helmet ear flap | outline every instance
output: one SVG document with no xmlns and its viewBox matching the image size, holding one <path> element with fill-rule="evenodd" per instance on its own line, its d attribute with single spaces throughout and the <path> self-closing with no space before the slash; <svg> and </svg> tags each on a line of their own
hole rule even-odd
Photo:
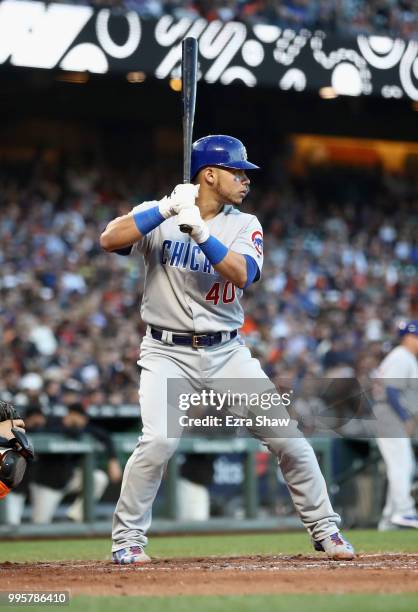
<svg viewBox="0 0 418 612">
<path fill-rule="evenodd" d="M 0 437 L 0 498 L 5 496 L 12 489 L 18 486 L 23 479 L 27 466 L 28 461 L 32 461 L 34 454 L 32 444 L 26 437 L 26 435 L 17 429 L 12 428 L 12 431 L 16 437 L 9 440 Z"/>
<path fill-rule="evenodd" d="M 6 487 L 13 488 L 19 485 L 23 478 L 27 466 L 27 462 L 25 458 L 13 449 L 6 449 L 5 452 L 0 450 L 0 480 Z"/>
</svg>

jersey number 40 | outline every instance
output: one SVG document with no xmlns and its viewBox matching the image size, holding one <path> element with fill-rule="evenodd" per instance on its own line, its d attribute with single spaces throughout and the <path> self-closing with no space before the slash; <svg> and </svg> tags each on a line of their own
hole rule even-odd
<svg viewBox="0 0 418 612">
<path fill-rule="evenodd" d="M 226 304 L 231 303 L 235 300 L 235 286 L 232 282 L 228 281 L 223 285 L 222 298 L 222 302 Z M 215 306 L 218 304 L 221 298 L 221 282 L 215 282 L 211 288 L 205 296 L 205 300 L 213 302 Z"/>
</svg>

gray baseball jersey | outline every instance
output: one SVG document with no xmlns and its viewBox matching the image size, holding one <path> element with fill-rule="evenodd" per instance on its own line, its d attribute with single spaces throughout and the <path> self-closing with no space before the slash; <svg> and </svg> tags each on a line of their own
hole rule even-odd
<svg viewBox="0 0 418 612">
<path fill-rule="evenodd" d="M 390 386 L 398 389 L 402 392 L 402 396 L 401 400 L 403 405 L 411 414 L 418 414 L 418 402 L 417 398 L 418 390 L 418 362 L 415 356 L 403 346 L 397 346 L 385 357 L 377 371 L 377 379 L 382 379 L 382 386 Z"/>
<path fill-rule="evenodd" d="M 240 301 L 243 292 L 217 273 L 193 239 L 179 230 L 177 218 L 175 215 L 164 222 L 135 245 L 130 254 L 143 254 L 145 262 L 145 283 L 141 311 L 142 320 L 150 325 L 163 329 L 201 333 L 208 332 L 231 331 L 241 327 L 245 318 Z M 242 212 L 230 205 L 226 205 L 216 217 L 206 222 L 212 235 L 233 251 L 253 256 L 261 273 L 263 261 L 263 238 L 261 225 L 255 216 Z M 157 205 L 157 202 L 146 202 L 133 210 L 145 210 Z"/>
<path fill-rule="evenodd" d="M 141 368 L 139 396 L 141 405 L 142 435 L 126 466 L 119 499 L 113 519 L 113 551 L 132 546 L 145 546 L 147 542 L 146 534 L 151 523 L 152 505 L 160 485 L 165 465 L 177 447 L 181 431 L 168 433 L 168 416 L 170 409 L 168 385 L 169 380 L 200 382 L 205 388 L 210 380 L 213 387 L 217 380 L 236 380 L 238 386 L 243 379 L 268 380 L 259 363 L 238 337 L 211 347 L 197 348 L 172 344 L 167 341 L 153 339 L 148 330 L 141 344 L 139 364 Z M 177 217 L 172 217 L 144 237 L 132 250 L 133 254 L 144 256 L 146 273 L 141 315 L 145 322 L 161 329 L 202 333 L 235 330 L 243 325 L 243 311 L 239 302 L 242 292 L 216 273 L 196 243 L 187 235 L 179 231 Z M 327 493 L 326 485 L 313 450 L 293 423 L 285 437 L 268 437 L 265 431 L 252 431 L 277 457 L 300 517 L 312 537 L 319 541 L 337 532 L 340 517 L 334 512 Z M 263 260 L 262 229 L 256 217 L 241 212 L 228 204 L 215 218 L 207 222 L 212 235 L 235 252 L 253 256 L 261 272 Z M 157 202 L 148 202 L 134 210 L 155 206 Z"/>
<path fill-rule="evenodd" d="M 418 363 L 416 357 L 403 346 L 398 346 L 385 357 L 377 371 L 378 386 L 383 393 L 380 405 L 375 408 L 377 431 L 376 441 L 385 463 L 388 481 L 386 499 L 379 527 L 383 529 L 392 528 L 391 519 L 397 516 L 411 516 L 417 513 L 414 500 L 411 494 L 411 486 L 415 469 L 415 460 L 411 441 L 403 423 L 395 411 L 387 401 L 385 388 L 390 386 L 399 389 L 401 393 L 400 401 L 403 407 L 411 414 L 418 414 L 417 400 L 418 392 Z"/>
</svg>

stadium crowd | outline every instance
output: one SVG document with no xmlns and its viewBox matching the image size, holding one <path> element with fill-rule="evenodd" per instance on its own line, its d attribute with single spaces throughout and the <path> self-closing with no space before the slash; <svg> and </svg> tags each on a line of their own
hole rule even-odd
<svg viewBox="0 0 418 612">
<path fill-rule="evenodd" d="M 98 244 L 100 232 L 111 218 L 127 211 L 138 202 L 167 193 L 176 182 L 175 176 L 151 167 L 119 175 L 115 170 L 95 164 L 51 164 L 39 161 L 22 168 L 3 164 L 0 174 L 0 336 L 3 354 L 0 363 L 0 397 L 22 406 L 66 405 L 81 399 L 83 406 L 137 404 L 138 369 L 136 364 L 140 337 L 145 331 L 139 315 L 143 270 L 138 259 L 103 252 Z M 271 377 L 296 380 L 310 373 L 320 376 L 361 376 L 371 371 L 394 337 L 395 322 L 402 317 L 418 318 L 418 188 L 415 180 L 385 173 L 379 168 L 364 170 L 322 166 L 308 168 L 304 175 L 258 178 L 243 210 L 257 214 L 265 229 L 265 264 L 262 280 L 247 290 L 243 300 L 246 317 L 242 333 Z"/>
<path fill-rule="evenodd" d="M 72 0 L 78 4 L 91 4 L 99 8 L 108 7 L 115 9 L 125 9 L 137 11 L 143 17 L 159 17 L 165 14 L 172 14 L 175 18 L 188 17 L 194 18 L 203 17 L 211 21 L 216 19 L 224 21 L 238 20 L 252 24 L 259 23 L 275 24 L 280 27 L 320 29 L 340 34 L 384 34 L 409 39 L 416 39 L 418 34 L 418 0 Z"/>
</svg>

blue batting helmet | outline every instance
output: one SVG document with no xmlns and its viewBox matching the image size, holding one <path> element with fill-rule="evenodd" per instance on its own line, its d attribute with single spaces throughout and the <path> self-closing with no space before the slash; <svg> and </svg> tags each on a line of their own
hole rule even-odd
<svg viewBox="0 0 418 612">
<path fill-rule="evenodd" d="M 407 334 L 411 334 L 418 335 L 418 320 L 413 320 L 415 321 L 403 321 L 400 323 L 398 328 L 399 332 L 399 336 L 402 337 L 406 335 Z"/>
<path fill-rule="evenodd" d="M 234 137 L 223 135 L 210 135 L 199 139 L 193 143 L 191 157 L 191 178 L 195 177 L 199 170 L 207 166 L 217 166 L 227 168 L 249 170 L 259 169 L 259 167 L 247 160 L 247 152 L 242 142 Z"/>
</svg>

